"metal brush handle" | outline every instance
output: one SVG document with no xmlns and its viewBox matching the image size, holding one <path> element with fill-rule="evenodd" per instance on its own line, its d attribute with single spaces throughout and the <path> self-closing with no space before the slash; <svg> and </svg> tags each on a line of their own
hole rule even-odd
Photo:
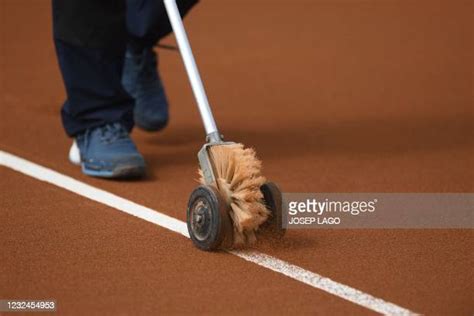
<svg viewBox="0 0 474 316">
<path fill-rule="evenodd" d="M 222 140 L 217 128 L 207 97 L 193 54 L 183 24 L 176 2 L 176 0 L 164 0 L 165 7 L 174 32 L 185 67 L 200 113 L 205 129 L 207 136 L 207 141 L 212 143 L 217 142 L 221 142 Z"/>
</svg>

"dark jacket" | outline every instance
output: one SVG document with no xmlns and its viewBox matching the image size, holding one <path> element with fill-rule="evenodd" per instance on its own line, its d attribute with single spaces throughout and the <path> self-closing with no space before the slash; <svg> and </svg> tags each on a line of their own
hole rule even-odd
<svg viewBox="0 0 474 316">
<path fill-rule="evenodd" d="M 164 5 L 163 0 L 52 0 L 53 14 L 54 36 L 58 39 L 77 46 L 96 48 L 112 48 L 124 46 L 129 36 L 139 37 L 154 44 L 161 38 L 172 31 Z M 182 15 L 198 2 L 198 0 L 177 0 L 177 4 Z"/>
</svg>

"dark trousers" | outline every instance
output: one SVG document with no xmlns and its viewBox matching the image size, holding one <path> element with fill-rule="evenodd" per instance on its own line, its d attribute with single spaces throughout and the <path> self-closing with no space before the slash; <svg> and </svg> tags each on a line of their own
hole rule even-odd
<svg viewBox="0 0 474 316">
<path fill-rule="evenodd" d="M 162 0 L 53 0 L 53 32 L 57 56 L 67 94 L 67 98 L 61 110 L 62 122 L 67 134 L 72 137 L 88 129 L 113 122 L 120 122 L 130 130 L 133 126 L 133 111 L 134 101 L 124 90 L 121 84 L 122 73 L 126 48 L 132 51 L 139 52 L 154 45 L 163 37 L 172 31 Z M 177 0 L 180 13 L 184 16 L 198 0 Z"/>
</svg>

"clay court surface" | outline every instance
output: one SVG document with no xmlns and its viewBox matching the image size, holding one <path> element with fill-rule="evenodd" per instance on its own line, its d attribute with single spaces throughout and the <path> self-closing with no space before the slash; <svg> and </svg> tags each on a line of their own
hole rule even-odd
<svg viewBox="0 0 474 316">
<path fill-rule="evenodd" d="M 205 0 L 194 9 L 185 21 L 219 127 L 227 138 L 256 148 L 267 177 L 279 184 L 284 192 L 472 192 L 473 188 L 473 3 L 469 1 L 230 1 Z M 373 314 L 374 310 L 308 285 L 225 252 L 207 253 L 196 250 L 188 238 L 149 222 L 0 165 L 0 299 L 56 299 L 60 314 L 168 314 L 191 313 L 220 314 Z M 0 0 L 0 150 L 20 157 L 175 218 L 184 221 L 188 196 L 196 185 L 197 153 L 204 140 L 204 133 L 179 54 L 169 50 L 160 50 L 160 70 L 171 101 L 172 120 L 166 131 L 154 135 L 135 130 L 132 135 L 146 159 L 150 172 L 143 181 L 107 181 L 86 177 L 66 159 L 71 140 L 63 133 L 58 112 L 65 95 L 52 44 L 50 2 L 45 0 Z M 471 315 L 474 311 L 473 230 L 291 230 L 282 242 L 261 241 L 254 249 L 412 312 L 433 315 Z M 174 44 L 171 36 L 162 43 Z"/>
</svg>

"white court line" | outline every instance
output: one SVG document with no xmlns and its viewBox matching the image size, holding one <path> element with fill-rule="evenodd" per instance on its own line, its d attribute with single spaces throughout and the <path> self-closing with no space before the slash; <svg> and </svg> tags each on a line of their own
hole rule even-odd
<svg viewBox="0 0 474 316">
<path fill-rule="evenodd" d="M 92 200 L 111 207 L 180 234 L 189 238 L 186 223 L 157 211 L 138 204 L 98 188 L 92 186 L 55 171 L 6 152 L 0 150 L 0 165 L 7 167 L 34 178 L 57 186 Z M 308 285 L 369 309 L 386 315 L 412 315 L 416 313 L 404 308 L 330 279 L 279 259 L 256 251 L 242 251 L 230 250 L 228 252 L 245 260 L 266 268 Z"/>
</svg>

